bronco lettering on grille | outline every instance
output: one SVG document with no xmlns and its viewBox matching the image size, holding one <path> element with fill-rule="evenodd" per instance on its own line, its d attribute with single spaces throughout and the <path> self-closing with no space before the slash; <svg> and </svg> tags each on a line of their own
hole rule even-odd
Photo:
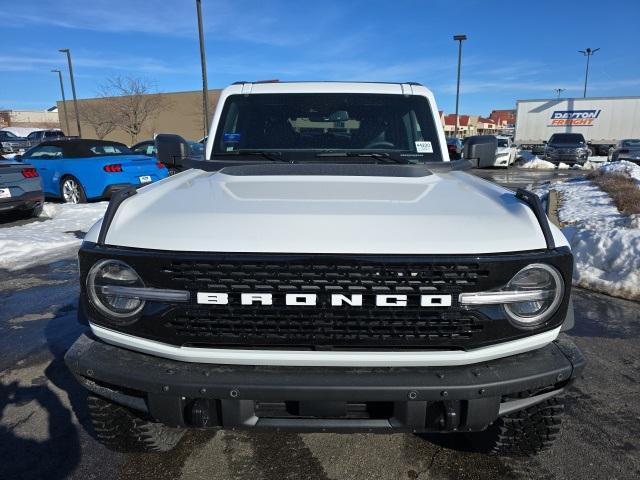
<svg viewBox="0 0 640 480">
<path fill-rule="evenodd" d="M 377 307 L 407 307 L 410 300 L 409 295 L 397 294 L 377 294 L 372 302 Z M 317 306 L 319 298 L 317 294 L 301 293 L 284 294 L 284 304 L 288 306 Z M 239 301 L 240 305 L 260 305 L 265 306 L 274 305 L 273 295 L 268 293 L 241 293 Z M 342 294 L 330 294 L 330 305 L 337 307 L 343 306 L 362 307 L 364 302 L 363 295 L 359 294 L 346 295 Z M 197 292 L 197 304 L 216 305 L 228 305 L 230 301 L 228 293 L 205 292 Z M 419 307 L 448 307 L 452 305 L 452 295 L 419 295 Z"/>
</svg>

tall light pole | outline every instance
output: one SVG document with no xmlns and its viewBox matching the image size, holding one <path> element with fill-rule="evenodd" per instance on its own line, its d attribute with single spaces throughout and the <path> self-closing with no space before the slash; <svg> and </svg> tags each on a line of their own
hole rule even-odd
<svg viewBox="0 0 640 480">
<path fill-rule="evenodd" d="M 82 137 L 77 99 L 73 72 L 71 56 L 69 49 L 59 49 L 59 52 L 66 53 L 70 78 L 71 85 L 76 119 L 78 134 L 80 138 Z M 69 132 L 66 133 L 69 135 Z"/>
<path fill-rule="evenodd" d="M 586 50 L 581 50 L 578 52 L 583 54 L 583 55 L 587 57 L 585 76 L 584 91 L 583 98 L 586 98 L 587 88 L 588 77 L 589 69 L 590 57 L 596 53 L 601 48 L 597 48 L 592 50 L 591 48 L 587 48 Z"/>
<path fill-rule="evenodd" d="M 467 35 L 454 35 L 453 40 L 459 42 L 458 54 L 457 77 L 456 97 L 455 114 L 455 121 L 454 136 L 457 137 L 459 126 L 459 104 L 460 82 L 461 67 L 462 45 L 463 41 L 467 40 Z"/>
<path fill-rule="evenodd" d="M 203 115 L 204 129 L 203 127 L 204 136 L 208 135 L 209 124 L 208 103 L 208 87 L 205 50 L 204 39 L 201 5 L 201 0 L 196 0 L 196 4 L 198 25 L 200 50 L 203 90 Z"/>
<path fill-rule="evenodd" d="M 557 88 L 553 90 L 557 93 L 557 98 L 559 99 L 562 92 L 566 90 L 567 89 L 561 88 Z"/>
<path fill-rule="evenodd" d="M 70 131 L 66 101 L 63 81 L 62 74 L 61 70 L 55 69 L 51 70 L 52 73 L 56 73 L 58 74 L 61 92 L 64 109 L 65 122 L 66 126 L 66 134 L 68 135 Z"/>
</svg>

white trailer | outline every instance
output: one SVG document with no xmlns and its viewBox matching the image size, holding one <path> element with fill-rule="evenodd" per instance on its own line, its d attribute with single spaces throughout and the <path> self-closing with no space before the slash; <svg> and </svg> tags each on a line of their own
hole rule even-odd
<svg viewBox="0 0 640 480">
<path fill-rule="evenodd" d="M 619 140 L 627 138 L 640 138 L 640 96 L 632 97 L 563 98 L 559 99 L 517 100 L 515 143 L 522 147 L 532 149 L 536 154 L 543 149 L 543 144 L 555 133 L 581 133 L 587 141 L 592 155 L 606 155 L 611 147 Z"/>
</svg>

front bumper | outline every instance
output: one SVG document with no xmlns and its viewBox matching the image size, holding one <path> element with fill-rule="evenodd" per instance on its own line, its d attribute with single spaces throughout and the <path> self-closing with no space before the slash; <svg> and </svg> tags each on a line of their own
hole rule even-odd
<svg viewBox="0 0 640 480">
<path fill-rule="evenodd" d="M 250 427 L 285 428 L 304 431 L 388 431 L 393 429 L 418 432 L 433 431 L 482 431 L 500 415 L 525 408 L 559 393 L 579 375 L 585 364 L 585 359 L 575 345 L 564 336 L 542 348 L 504 358 L 466 366 L 374 368 L 278 367 L 189 363 L 165 359 L 116 347 L 82 335 L 67 353 L 64 360 L 82 385 L 94 393 L 136 410 L 146 412 L 157 421 L 170 426 L 227 428 Z"/>
<path fill-rule="evenodd" d="M 545 152 L 545 157 L 548 161 L 555 162 L 569 162 L 573 163 L 578 162 L 584 162 L 588 160 L 588 152 L 578 153 L 567 153 L 549 152 Z"/>
<path fill-rule="evenodd" d="M 29 210 L 44 202 L 44 193 L 40 191 L 38 192 L 26 192 L 19 196 L 0 199 L 0 212 L 8 211 L 17 209 L 22 210 Z"/>
</svg>

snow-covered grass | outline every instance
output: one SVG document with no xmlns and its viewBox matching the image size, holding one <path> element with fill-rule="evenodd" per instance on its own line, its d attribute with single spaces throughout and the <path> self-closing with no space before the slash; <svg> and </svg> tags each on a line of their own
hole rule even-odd
<svg viewBox="0 0 640 480">
<path fill-rule="evenodd" d="M 629 299 L 640 300 L 640 215 L 627 216 L 620 213 L 609 196 L 585 178 L 579 178 L 560 183 L 549 184 L 539 188 L 536 192 L 543 197 L 552 188 L 560 193 L 562 199 L 559 214 L 560 221 L 565 225 L 562 230 L 571 245 L 575 260 L 574 285 Z M 632 164 L 627 165 L 617 162 L 601 166 L 602 171 L 625 171 L 636 179 L 640 179 L 640 168 Z"/>
<path fill-rule="evenodd" d="M 24 225 L 4 228 L 0 228 L 0 269 L 17 270 L 40 264 L 45 264 L 54 260 L 74 256 L 80 244 L 82 234 L 87 232 L 90 227 L 103 216 L 107 206 L 107 202 L 76 205 L 46 203 L 41 217 L 49 219 L 42 221 L 35 221 Z"/>
</svg>

